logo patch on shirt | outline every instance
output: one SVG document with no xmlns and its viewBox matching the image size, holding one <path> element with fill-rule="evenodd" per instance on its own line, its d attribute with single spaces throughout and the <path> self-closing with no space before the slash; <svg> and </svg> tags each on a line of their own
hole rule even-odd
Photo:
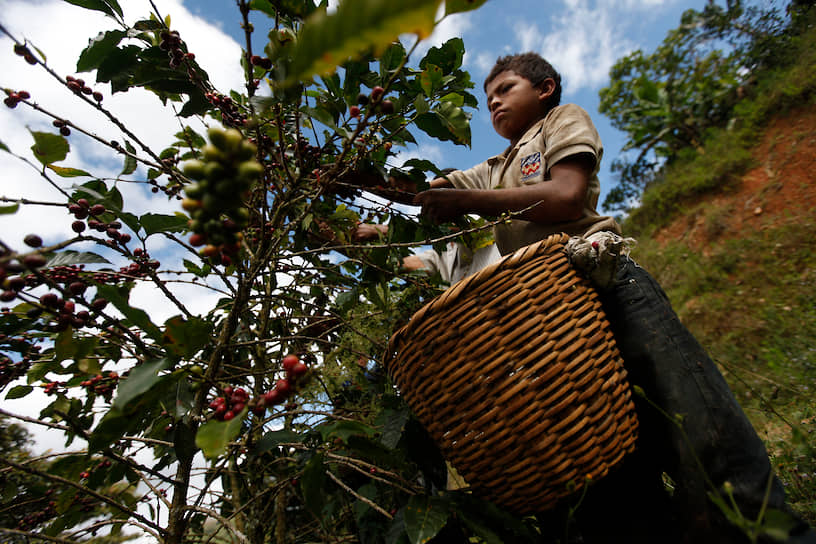
<svg viewBox="0 0 816 544">
<path fill-rule="evenodd" d="M 526 181 L 538 175 L 541 169 L 541 152 L 536 152 L 521 159 L 521 180 Z"/>
</svg>

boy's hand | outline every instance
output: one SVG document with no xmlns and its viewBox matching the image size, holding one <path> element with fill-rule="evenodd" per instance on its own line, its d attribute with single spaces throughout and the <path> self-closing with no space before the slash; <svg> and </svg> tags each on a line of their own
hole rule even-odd
<svg viewBox="0 0 816 544">
<path fill-rule="evenodd" d="M 413 204 L 422 206 L 421 216 L 437 224 L 449 221 L 457 218 L 463 215 L 468 211 L 465 205 L 465 194 L 468 190 L 446 189 L 431 189 L 417 194 L 413 200 Z"/>
</svg>

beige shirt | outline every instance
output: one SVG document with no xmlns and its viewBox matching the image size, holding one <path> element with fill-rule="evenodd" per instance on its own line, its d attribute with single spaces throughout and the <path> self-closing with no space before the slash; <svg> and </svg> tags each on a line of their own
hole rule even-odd
<svg viewBox="0 0 816 544">
<path fill-rule="evenodd" d="M 477 272 L 501 258 L 495 243 L 491 241 L 489 244 L 473 251 L 464 244 L 456 242 L 448 242 L 446 250 L 440 254 L 432 249 L 417 254 L 430 274 L 438 272 L 443 280 L 452 285 L 462 279 Z"/>
<path fill-rule="evenodd" d="M 508 223 L 494 226 L 494 235 L 500 254 L 506 255 L 524 246 L 541 240 L 552 234 L 563 232 L 573 236 L 583 236 L 603 230 L 621 233 L 620 228 L 613 218 L 599 215 L 596 209 L 600 193 L 600 184 L 597 176 L 603 151 L 599 135 L 586 111 L 573 103 L 554 107 L 544 118 L 529 129 L 515 146 L 465 171 L 455 171 L 447 176 L 454 186 L 461 189 L 496 189 L 516 187 L 551 181 L 549 168 L 566 157 L 581 153 L 589 153 L 596 158 L 588 189 L 582 217 L 574 221 L 546 224 L 514 219 Z"/>
</svg>

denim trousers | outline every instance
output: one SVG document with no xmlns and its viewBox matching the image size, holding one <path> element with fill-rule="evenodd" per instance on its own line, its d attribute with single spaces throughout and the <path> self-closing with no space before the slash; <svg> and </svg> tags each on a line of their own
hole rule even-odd
<svg viewBox="0 0 816 544">
<path fill-rule="evenodd" d="M 714 542 L 721 543 L 748 543 L 748 538 L 729 521 L 707 494 L 717 490 L 730 506 L 730 500 L 723 492 L 724 485 L 729 486 L 742 515 L 749 519 L 756 519 L 765 500 L 767 507 L 787 512 L 783 486 L 772 470 L 765 447 L 715 364 L 693 336 L 679 320 L 662 288 L 644 269 L 627 257 L 621 259 L 615 282 L 599 293 L 624 361 L 630 383 L 643 391 L 644 395 L 633 394 L 639 421 L 639 436 L 636 447 L 610 475 L 589 487 L 574 515 L 581 542 L 626 543 Z M 799 531 L 808 531 L 807 525 L 799 522 Z"/>
</svg>

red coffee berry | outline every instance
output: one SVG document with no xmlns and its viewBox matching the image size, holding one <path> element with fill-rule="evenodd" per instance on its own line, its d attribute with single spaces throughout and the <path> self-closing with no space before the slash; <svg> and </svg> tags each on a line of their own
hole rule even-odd
<svg viewBox="0 0 816 544">
<path fill-rule="evenodd" d="M 294 366 L 300 362 L 298 357 L 294 354 L 290 354 L 285 356 L 282 361 L 282 365 L 285 371 L 290 372 Z"/>
<path fill-rule="evenodd" d="M 282 397 L 287 396 L 291 391 L 291 384 L 288 380 L 284 379 L 280 379 L 276 382 L 275 389 Z"/>
<path fill-rule="evenodd" d="M 359 117 L 360 113 L 360 108 L 357 106 L 351 106 L 349 109 L 349 113 L 352 118 L 356 118 Z"/>
<path fill-rule="evenodd" d="M 394 113 L 395 109 L 393 102 L 389 100 L 386 100 L 382 102 L 381 106 L 381 110 L 384 114 L 389 115 Z"/>
<path fill-rule="evenodd" d="M 103 310 L 107 306 L 108 302 L 105 298 L 99 298 L 95 299 L 91 302 L 90 306 L 92 310 L 97 311 L 97 312 Z"/>
<path fill-rule="evenodd" d="M 45 257 L 41 255 L 37 254 L 27 255 L 23 258 L 23 264 L 28 267 L 32 269 L 39 268 L 45 265 L 47 261 Z"/>
<path fill-rule="evenodd" d="M 74 295 L 80 295 L 84 293 L 87 289 L 87 285 L 83 282 L 77 281 L 78 282 L 73 282 L 68 286 L 68 290 Z"/>
<path fill-rule="evenodd" d="M 296 378 L 302 376 L 308 372 L 308 368 L 303 362 L 298 362 L 291 370 L 292 376 Z"/>
<path fill-rule="evenodd" d="M 100 204 L 96 204 L 91 207 L 89 211 L 92 216 L 97 216 L 102 214 L 106 212 L 107 211 L 104 205 Z"/>
<path fill-rule="evenodd" d="M 376 102 L 377 101 L 381 98 L 384 92 L 384 88 L 380 86 L 376 86 L 372 89 L 371 96 L 371 100 Z"/>
<path fill-rule="evenodd" d="M 31 96 L 29 92 L 24 90 L 21 90 L 17 92 L 17 96 L 21 99 L 25 100 L 30 99 Z"/>
<path fill-rule="evenodd" d="M 85 230 L 86 226 L 84 222 L 79 220 L 77 220 L 72 223 L 71 227 L 73 231 L 77 233 L 81 233 Z"/>
</svg>

